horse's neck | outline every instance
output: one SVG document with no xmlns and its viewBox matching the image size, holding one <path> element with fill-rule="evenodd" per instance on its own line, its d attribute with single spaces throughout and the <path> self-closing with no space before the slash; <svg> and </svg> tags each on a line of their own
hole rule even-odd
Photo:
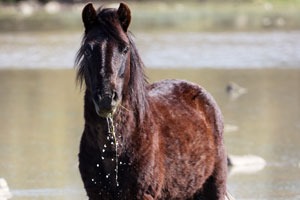
<svg viewBox="0 0 300 200">
<path fill-rule="evenodd" d="M 136 112 L 135 109 L 130 103 L 126 102 L 120 106 L 114 118 L 114 124 L 117 136 L 122 137 L 122 141 L 128 141 L 129 138 L 133 136 L 134 132 L 136 132 L 137 128 L 137 121 L 135 113 Z"/>
</svg>

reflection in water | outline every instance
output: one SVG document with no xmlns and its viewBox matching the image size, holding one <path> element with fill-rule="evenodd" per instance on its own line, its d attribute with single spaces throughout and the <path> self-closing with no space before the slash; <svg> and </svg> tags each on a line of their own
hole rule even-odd
<svg viewBox="0 0 300 200">
<path fill-rule="evenodd" d="M 77 166 L 77 156 L 80 136 L 83 128 L 82 111 L 82 92 L 75 86 L 74 71 L 70 70 L 1 70 L 0 75 L 0 176 L 6 179 L 16 199 L 52 199 L 84 199 L 84 192 Z M 237 199 L 281 199 L 290 200 L 300 198 L 300 194 L 298 190 L 300 186 L 300 169 L 298 165 L 300 160 L 300 124 L 300 70 L 212 70 L 204 69 L 182 70 L 151 70 L 147 71 L 152 82 L 164 78 L 181 78 L 199 83 L 212 93 L 220 105 L 225 117 L 225 122 L 238 127 L 235 132 L 225 133 L 227 150 L 232 154 L 238 155 L 253 154 L 261 156 L 267 160 L 267 167 L 263 170 L 251 175 L 247 174 L 235 174 L 229 178 L 229 189 Z M 234 100 L 230 98 L 226 92 L 226 87 L 230 80 L 247 89 L 247 93 Z"/>
</svg>

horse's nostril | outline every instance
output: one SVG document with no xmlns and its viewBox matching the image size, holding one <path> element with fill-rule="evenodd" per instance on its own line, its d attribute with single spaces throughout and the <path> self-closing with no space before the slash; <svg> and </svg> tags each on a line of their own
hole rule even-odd
<svg viewBox="0 0 300 200">
<path fill-rule="evenodd" d="M 118 100 L 118 94 L 115 92 L 113 92 L 112 97 L 113 100 L 116 101 Z"/>
</svg>

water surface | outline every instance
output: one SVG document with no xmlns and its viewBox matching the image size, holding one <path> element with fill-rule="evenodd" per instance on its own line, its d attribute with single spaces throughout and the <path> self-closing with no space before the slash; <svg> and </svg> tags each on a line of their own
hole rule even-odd
<svg viewBox="0 0 300 200">
<path fill-rule="evenodd" d="M 264 32 L 260 33 L 256 32 L 246 33 L 241 32 L 229 33 L 164 33 L 136 33 L 135 35 L 137 46 L 146 65 L 152 68 L 178 68 L 186 66 L 194 68 L 289 68 L 300 68 L 300 31 L 293 31 L 291 32 Z M 33 33 L 0 33 L 0 68 L 72 68 L 76 52 L 79 48 L 82 33 L 74 32 L 50 32 L 44 33 L 37 32 Z"/>
<path fill-rule="evenodd" d="M 83 187 L 77 167 L 77 156 L 80 137 L 83 128 L 82 105 L 82 93 L 75 85 L 73 70 L 0 70 L 0 176 L 6 179 L 12 191 L 15 200 L 30 200 L 34 199 L 53 200 L 63 200 L 67 199 L 80 200 L 85 199 Z M 177 78 L 186 79 L 202 85 L 212 93 L 222 109 L 225 119 L 225 123 L 236 127 L 234 132 L 225 132 L 225 138 L 226 146 L 230 154 L 239 155 L 254 154 L 263 157 L 267 162 L 267 166 L 263 169 L 254 173 L 232 173 L 229 178 L 228 188 L 238 200 L 291 200 L 300 199 L 300 144 L 300 69 L 251 69 L 237 70 L 215 69 L 187 69 L 167 69 L 163 70 L 155 69 L 147 70 L 150 81 L 154 81 L 165 78 Z M 232 81 L 247 89 L 246 93 L 235 99 L 229 96 L 224 88 Z"/>
</svg>

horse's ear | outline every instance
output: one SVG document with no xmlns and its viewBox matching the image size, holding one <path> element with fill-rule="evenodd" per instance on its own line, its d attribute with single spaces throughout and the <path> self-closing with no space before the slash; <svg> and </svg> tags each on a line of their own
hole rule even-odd
<svg viewBox="0 0 300 200">
<path fill-rule="evenodd" d="M 90 4 L 87 4 L 84 8 L 82 12 L 82 19 L 86 30 L 90 29 L 93 25 L 95 22 L 97 17 L 96 16 L 96 10 L 94 8 L 92 3 L 88 3 Z"/>
<path fill-rule="evenodd" d="M 122 27 L 125 33 L 126 32 L 127 32 L 129 25 L 131 21 L 131 12 L 128 6 L 124 3 L 120 3 L 120 5 L 117 12 L 118 14 L 119 20 Z"/>
</svg>

